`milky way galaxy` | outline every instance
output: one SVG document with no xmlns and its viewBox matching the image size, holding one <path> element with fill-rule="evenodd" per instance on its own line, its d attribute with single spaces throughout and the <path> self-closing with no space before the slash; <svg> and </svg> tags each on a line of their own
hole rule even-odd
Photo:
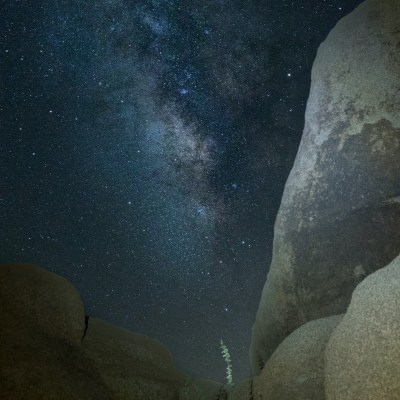
<svg viewBox="0 0 400 400">
<path fill-rule="evenodd" d="M 0 94 L 0 222 L 0 262 L 33 262 L 70 280 L 80 291 L 88 314 L 158 339 L 170 349 L 178 366 L 195 376 L 224 381 L 224 363 L 218 346 L 222 338 L 231 352 L 234 380 L 249 376 L 248 352 L 251 329 L 271 256 L 274 222 L 287 176 L 293 163 L 302 132 L 312 64 L 319 44 L 338 20 L 361 2 L 357 0 L 305 1 L 250 1 L 106 0 L 87 2 L 75 0 L 4 0 L 0 6 Z"/>
</svg>

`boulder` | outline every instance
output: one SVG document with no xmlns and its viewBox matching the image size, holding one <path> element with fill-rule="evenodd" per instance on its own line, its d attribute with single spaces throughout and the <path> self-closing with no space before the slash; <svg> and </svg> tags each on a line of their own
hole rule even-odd
<svg viewBox="0 0 400 400">
<path fill-rule="evenodd" d="M 82 356 L 79 349 L 85 326 L 82 302 L 76 289 L 65 279 L 36 266 L 25 264 L 0 265 L 0 399 L 9 400 L 41 400 L 45 399 L 58 400 L 86 399 L 91 400 L 113 400 L 113 394 L 101 381 L 93 363 Z"/>
<path fill-rule="evenodd" d="M 62 277 L 31 264 L 6 264 L 0 266 L 0 320 L 8 322 L 0 324 L 0 332 L 10 332 L 10 324 L 18 325 L 19 329 L 27 331 L 33 329 L 50 336 L 58 338 L 75 345 L 79 345 L 85 330 L 85 317 L 83 305 L 80 296 L 75 287 Z"/>
<path fill-rule="evenodd" d="M 179 389 L 184 385 L 185 377 L 172 363 L 172 357 L 169 351 L 159 342 L 146 336 L 134 333 L 96 318 L 90 318 L 88 322 L 88 329 L 82 345 L 82 351 L 85 356 L 92 361 L 102 380 L 114 393 L 115 399 L 128 400 L 135 399 L 142 400 L 174 400 L 178 398 Z"/>
<path fill-rule="evenodd" d="M 276 348 L 294 329 L 308 321 L 345 312 L 354 289 L 363 278 L 388 264 L 400 252 L 400 43 L 400 2 L 396 0 L 367 0 L 337 24 L 320 47 L 312 71 L 311 90 L 306 111 L 304 132 L 294 165 L 286 184 L 275 226 L 272 261 L 253 328 L 250 354 L 253 373 L 257 374 Z"/>
<path fill-rule="evenodd" d="M 353 293 L 350 305 L 342 320 L 330 338 L 326 350 L 326 369 L 325 378 L 326 400 L 396 400 L 400 399 L 400 297 L 400 255 L 388 266 L 372 274 L 359 284 Z"/>
<path fill-rule="evenodd" d="M 184 375 L 173 366 L 171 356 L 167 349 L 158 342 L 143 335 L 136 334 L 94 318 L 89 319 L 88 328 L 85 333 L 85 317 L 82 302 L 76 289 L 66 280 L 37 266 L 24 264 L 0 265 L 0 400 L 129 400 L 177 400 L 179 391 L 185 379 Z"/>
<path fill-rule="evenodd" d="M 324 400 L 324 379 L 325 365 L 324 354 L 327 343 L 333 331 L 337 326 L 343 316 L 333 316 L 309 322 L 297 329 L 284 340 L 278 347 L 267 362 L 260 375 L 255 380 L 254 399 L 261 398 L 271 400 Z"/>
</svg>

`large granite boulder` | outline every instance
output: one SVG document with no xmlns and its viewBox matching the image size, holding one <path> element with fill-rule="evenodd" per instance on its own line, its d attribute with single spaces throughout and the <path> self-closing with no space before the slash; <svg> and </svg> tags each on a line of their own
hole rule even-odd
<svg viewBox="0 0 400 400">
<path fill-rule="evenodd" d="M 82 339 L 85 328 L 85 319 L 84 308 L 79 293 L 66 279 L 30 264 L 8 264 L 0 266 L 0 320 L 4 322 L 0 324 L 0 331 L 3 335 L 10 331 L 10 324 L 15 325 L 25 333 L 32 329 L 53 337 L 56 337 L 72 344 L 79 345 Z"/>
<path fill-rule="evenodd" d="M 143 335 L 137 334 L 95 318 L 90 318 L 87 331 L 82 346 L 82 351 L 88 359 L 92 360 L 102 380 L 115 394 L 115 399 L 121 400 L 142 399 L 154 400 L 158 399 L 167 400 L 178 399 L 180 388 L 184 385 L 185 377 L 178 369 L 173 366 L 171 354 L 161 343 Z"/>
<path fill-rule="evenodd" d="M 103 400 L 113 400 L 113 394 L 101 381 L 91 361 L 84 358 L 80 352 L 80 344 L 85 330 L 85 318 L 82 302 L 76 289 L 65 279 L 36 266 L 25 264 L 0 265 L 0 399 L 15 400 L 27 399 L 32 400 L 70 400 L 74 399 Z"/>
<path fill-rule="evenodd" d="M 329 339 L 333 331 L 337 326 L 343 316 L 333 316 L 309 322 L 297 329 L 284 340 L 278 347 L 267 362 L 261 373 L 255 380 L 254 399 L 261 398 L 271 400 L 325 400 L 324 392 L 325 358 L 324 360 L 325 349 Z"/>
<path fill-rule="evenodd" d="M 313 67 L 311 90 L 307 106 L 304 132 L 296 159 L 285 188 L 275 227 L 272 261 L 253 328 L 250 354 L 253 372 L 257 374 L 280 342 L 297 327 L 308 321 L 331 315 L 344 313 L 350 301 L 352 291 L 364 277 L 388 264 L 400 252 L 400 17 L 400 2 L 396 0 L 367 0 L 354 11 L 340 21 L 320 47 Z"/>
<path fill-rule="evenodd" d="M 135 334 L 91 317 L 86 327 L 83 305 L 79 295 L 73 286 L 63 278 L 36 266 L 24 264 L 0 265 L 0 400 L 132 400 L 177 400 L 179 391 L 185 380 L 184 375 L 173 366 L 171 356 L 167 349 L 158 342 L 143 335 Z"/>
<path fill-rule="evenodd" d="M 326 350 L 326 367 L 325 378 L 326 400 L 400 400 L 400 265 L 400 255 L 388 266 L 372 274 L 359 284 L 353 294 L 351 303 L 341 322 L 330 338 Z"/>
</svg>

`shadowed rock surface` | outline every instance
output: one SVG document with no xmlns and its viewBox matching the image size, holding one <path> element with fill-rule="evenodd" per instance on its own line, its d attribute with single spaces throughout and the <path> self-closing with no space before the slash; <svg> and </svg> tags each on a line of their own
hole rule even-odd
<svg viewBox="0 0 400 400">
<path fill-rule="evenodd" d="M 85 326 L 83 304 L 76 289 L 65 279 L 33 265 L 25 264 L 0 265 L 0 400 L 30 400 L 49 399 L 60 400 L 83 399 L 103 400 L 113 399 L 112 393 L 101 380 L 92 362 L 84 357 L 80 351 L 80 345 Z"/>
<path fill-rule="evenodd" d="M 266 364 L 260 375 L 254 380 L 255 384 L 254 399 L 260 398 L 270 400 L 324 400 L 324 381 L 325 367 L 324 352 L 330 336 L 341 320 L 342 316 L 333 316 L 309 322 L 297 329 L 282 342 L 274 352 Z"/>
<path fill-rule="evenodd" d="M 400 385 L 399 381 L 400 369 L 400 255 L 391 264 L 367 277 L 354 291 L 350 305 L 341 322 L 330 338 L 326 351 L 326 367 L 325 384 L 327 400 L 395 400 L 400 399 Z"/>
<path fill-rule="evenodd" d="M 97 319 L 90 318 L 85 337 L 85 317 L 82 302 L 76 289 L 65 279 L 36 266 L 25 264 L 0 265 L 0 400 L 92 400 L 161 400 L 178 399 L 179 390 L 185 379 L 183 374 L 173 366 L 171 356 L 167 349 L 158 342 L 143 335 L 135 334 Z"/>
<path fill-rule="evenodd" d="M 118 399 L 132 399 L 133 394 L 138 398 L 161 399 L 170 400 L 177 399 L 178 393 L 185 380 L 185 376 L 172 365 L 172 357 L 169 351 L 159 342 L 146 336 L 134 333 L 96 318 L 90 318 L 87 332 L 82 345 L 82 350 L 86 357 L 92 360 L 102 379 L 114 392 L 118 394 Z"/>
<path fill-rule="evenodd" d="M 250 353 L 253 373 L 258 373 L 278 345 L 297 327 L 308 321 L 331 315 L 344 313 L 350 301 L 352 291 L 364 277 L 388 264 L 400 252 L 400 2 L 396 0 L 367 0 L 354 11 L 340 21 L 320 47 L 313 67 L 311 90 L 307 106 L 304 133 L 294 165 L 287 182 L 275 226 L 273 257 L 253 329 Z"/>
<path fill-rule="evenodd" d="M 84 323 L 85 319 L 84 308 L 79 293 L 67 280 L 57 275 L 30 264 L 11 264 L 0 266 L 0 316 L 2 321 L 7 320 L 8 324 L 1 324 L 0 329 L 7 332 L 9 324 L 19 324 L 22 330 L 34 329 L 46 333 L 46 335 L 58 338 L 75 345 L 79 345 L 83 335 L 85 327 Z"/>
</svg>

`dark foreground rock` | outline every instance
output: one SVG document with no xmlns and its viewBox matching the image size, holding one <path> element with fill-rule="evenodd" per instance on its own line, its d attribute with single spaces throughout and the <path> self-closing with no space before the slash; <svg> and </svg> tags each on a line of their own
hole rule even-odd
<svg viewBox="0 0 400 400">
<path fill-rule="evenodd" d="M 253 373 L 258 373 L 282 340 L 298 327 L 308 321 L 345 312 L 353 290 L 364 277 L 388 264 L 400 251 L 400 10 L 400 0 L 367 0 L 337 24 L 319 50 L 313 67 L 311 91 L 307 106 L 305 127 L 299 151 L 287 182 L 275 226 L 273 258 L 253 329 L 250 354 Z"/>
<path fill-rule="evenodd" d="M 79 350 L 85 327 L 84 309 L 78 293 L 70 283 L 61 277 L 32 265 L 22 264 L 0 265 L 0 400 L 79 399 L 112 399 L 112 393 L 101 380 L 92 362 L 84 357 Z"/>
<path fill-rule="evenodd" d="M 169 351 L 157 341 L 146 336 L 137 334 L 95 318 L 90 318 L 88 330 L 82 345 L 83 354 L 92 361 L 103 382 L 122 399 L 130 399 L 134 398 L 143 399 L 159 399 L 172 400 L 177 399 L 177 395 L 185 380 L 185 376 L 178 369 L 173 366 L 172 357 Z"/>
<path fill-rule="evenodd" d="M 158 342 L 142 335 L 138 335 L 96 319 L 89 319 L 89 325 L 85 335 L 85 317 L 82 302 L 76 289 L 66 280 L 37 266 L 24 264 L 0 265 L 0 400 L 131 400 L 169 400 L 178 399 L 179 391 L 185 380 L 184 375 L 173 366 L 171 356 L 167 349 Z"/>
</svg>

